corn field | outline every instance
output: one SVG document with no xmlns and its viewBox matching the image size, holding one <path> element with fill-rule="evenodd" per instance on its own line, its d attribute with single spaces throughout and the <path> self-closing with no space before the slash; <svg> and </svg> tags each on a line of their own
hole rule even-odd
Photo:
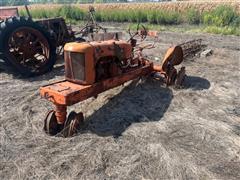
<svg viewBox="0 0 240 180">
<path fill-rule="evenodd" d="M 189 9 L 190 8 L 194 8 L 199 10 L 200 12 L 213 10 L 215 8 L 220 5 L 229 5 L 236 9 L 236 10 L 240 11 L 240 2 L 232 1 L 225 1 L 223 2 L 210 2 L 212 3 L 204 2 L 172 2 L 152 3 L 133 3 L 135 4 L 128 3 L 114 4 L 116 3 L 104 4 L 94 4 L 94 6 L 97 10 L 110 9 L 108 10 L 121 9 L 132 9 L 137 10 L 141 9 L 154 10 L 163 10 L 172 11 L 183 12 Z M 84 4 L 82 5 L 76 5 L 79 7 L 84 9 L 88 8 L 88 5 Z"/>
<path fill-rule="evenodd" d="M 210 1 L 185 1 L 171 2 L 151 3 L 117 3 L 97 4 L 81 4 L 73 5 L 83 10 L 87 10 L 89 6 L 90 5 L 94 6 L 96 10 L 127 10 L 125 9 L 132 10 L 140 10 L 144 9 L 149 10 L 161 10 L 170 11 L 183 12 L 191 8 L 197 9 L 198 11 L 202 12 L 206 11 L 210 11 L 220 5 L 227 5 L 232 7 L 238 12 L 240 12 L 240 1 L 236 0 L 224 0 L 212 1 L 208 2 Z M 31 7 L 32 9 L 47 8 L 55 8 L 61 6 L 61 5 L 54 4 L 46 5 L 32 5 Z"/>
<path fill-rule="evenodd" d="M 220 33 L 231 34 L 240 35 L 240 1 L 223 1 L 201 2 L 185 1 L 183 2 L 174 2 L 152 3 L 118 3 L 96 4 L 92 4 L 96 10 L 95 17 L 98 22 L 115 22 L 144 23 L 160 25 L 175 25 L 183 23 L 192 24 L 202 24 L 212 27 L 208 27 L 208 32 Z M 56 17 L 64 17 L 68 22 L 68 20 L 72 23 L 77 23 L 86 20 L 88 9 L 90 4 L 74 4 L 64 5 L 52 4 L 46 5 L 33 5 L 29 6 L 32 17 L 38 19 Z M 23 8 L 20 12 L 21 15 L 27 15 Z"/>
</svg>

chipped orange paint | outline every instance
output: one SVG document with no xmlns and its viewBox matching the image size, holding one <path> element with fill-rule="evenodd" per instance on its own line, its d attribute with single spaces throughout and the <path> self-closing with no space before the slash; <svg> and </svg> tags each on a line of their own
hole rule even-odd
<svg viewBox="0 0 240 180">
<path fill-rule="evenodd" d="M 106 56 L 107 57 L 115 57 L 117 52 L 113 49 L 115 45 L 121 49 L 125 49 L 121 53 L 125 59 L 132 58 L 132 48 L 128 42 L 120 40 L 119 41 L 113 40 L 108 41 L 97 42 L 75 43 L 69 43 L 65 45 L 64 49 L 65 53 L 68 52 L 74 52 L 81 53 L 85 54 L 86 69 L 85 70 L 87 75 L 86 82 L 80 83 L 75 83 L 67 78 L 63 81 L 56 82 L 40 88 L 40 92 L 41 96 L 52 102 L 55 106 L 55 113 L 57 120 L 59 124 L 63 124 L 66 121 L 67 107 L 79 102 L 83 101 L 91 97 L 95 97 L 99 94 L 105 91 L 118 86 L 126 82 L 137 78 L 143 76 L 149 75 L 154 72 L 159 72 L 165 76 L 167 83 L 172 81 L 171 77 L 173 70 L 175 73 L 176 69 L 172 66 L 182 63 L 183 57 L 181 47 L 178 46 L 170 48 L 167 52 L 164 58 L 162 65 L 155 65 L 149 60 L 143 58 L 134 60 L 138 60 L 142 63 L 136 67 L 127 68 L 122 74 L 97 82 L 95 78 L 96 64 L 99 58 Z M 168 73 L 169 63 L 171 67 Z M 65 54 L 65 61 L 67 61 L 67 58 Z"/>
<path fill-rule="evenodd" d="M 122 56 L 126 59 L 127 59 L 131 58 L 132 54 L 132 48 L 128 42 L 121 40 L 115 41 L 117 40 L 109 40 L 105 41 L 98 41 L 78 43 L 76 42 L 71 43 L 67 43 L 64 47 L 65 55 L 65 60 L 69 59 L 68 58 L 66 54 L 68 52 L 83 53 L 85 56 L 86 62 L 85 60 L 86 66 L 86 70 L 85 72 L 87 76 L 85 81 L 81 81 L 81 84 L 93 84 L 95 81 L 96 74 L 95 69 L 96 64 L 100 58 L 105 57 L 115 57 L 116 55 L 116 51 L 115 47 L 119 47 L 122 50 L 121 55 Z M 73 81 L 73 79 L 68 77 L 66 77 L 67 80 L 72 81 Z M 67 73 L 67 70 L 65 65 L 65 70 Z"/>
<path fill-rule="evenodd" d="M 147 75 L 151 73 L 153 69 L 153 64 L 147 61 L 146 60 L 146 65 L 142 67 L 138 68 L 136 68 L 116 77 L 107 79 L 100 82 L 95 83 L 91 85 L 82 85 L 74 83 L 67 81 L 67 80 L 54 83 L 40 88 L 40 92 L 41 96 L 58 105 L 62 105 L 69 106 L 84 100 L 93 96 L 95 96 L 102 92 L 120 85 L 130 80 L 132 80 L 139 77 Z"/>
</svg>

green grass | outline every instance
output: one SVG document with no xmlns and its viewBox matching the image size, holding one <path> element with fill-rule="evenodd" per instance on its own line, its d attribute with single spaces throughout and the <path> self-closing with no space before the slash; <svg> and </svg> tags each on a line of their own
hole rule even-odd
<svg viewBox="0 0 240 180">
<path fill-rule="evenodd" d="M 180 14 L 176 12 L 166 11 L 146 10 L 145 11 L 141 10 L 124 10 L 124 13 L 123 10 L 103 10 L 100 12 L 96 12 L 96 19 L 101 22 L 111 21 L 116 22 L 132 22 L 132 23 L 136 22 L 140 22 L 144 23 L 146 22 L 154 24 L 178 24 L 181 22 L 180 15 Z"/>
<path fill-rule="evenodd" d="M 113 22 L 143 22 L 141 23 L 147 22 L 155 24 L 180 24 L 181 22 L 181 16 L 179 13 L 171 11 L 166 11 L 146 10 L 101 10 L 103 11 L 99 11 L 95 14 L 97 21 L 102 22 L 112 21 Z M 72 6 L 63 6 L 59 8 L 52 8 L 51 10 L 43 9 L 35 9 L 31 11 L 31 13 L 32 17 L 36 19 L 49 18 L 61 16 L 67 19 L 78 20 L 84 20 L 84 16 L 85 18 L 87 14 L 87 12 L 82 10 L 79 8 Z M 22 15 L 26 15 L 25 11 L 21 10 L 20 13 Z"/>
<path fill-rule="evenodd" d="M 95 12 L 96 20 L 99 22 L 120 22 L 139 23 L 137 22 L 145 23 L 149 26 L 159 29 L 159 27 L 169 27 L 173 25 L 178 25 L 186 24 L 193 25 L 201 25 L 194 28 L 204 32 L 230 35 L 228 34 L 239 35 L 240 23 L 240 16 L 235 9 L 229 6 L 222 5 L 209 12 L 205 12 L 201 13 L 196 9 L 190 9 L 183 13 L 179 13 L 174 11 L 154 10 L 140 10 L 142 9 L 136 10 L 131 9 L 121 10 L 103 10 Z M 84 21 L 87 15 L 87 11 L 85 11 L 77 7 L 68 5 L 49 9 L 37 9 L 31 10 L 32 17 L 36 19 L 49 18 L 57 17 L 61 16 L 65 18 L 67 22 L 76 23 Z M 26 11 L 20 11 L 20 15 L 26 15 Z M 173 28 L 173 30 L 176 26 L 171 27 Z"/>
<path fill-rule="evenodd" d="M 202 17 L 201 13 L 196 9 L 192 8 L 187 11 L 185 17 L 186 15 L 186 22 L 190 24 L 199 24 L 201 21 Z"/>
<path fill-rule="evenodd" d="M 240 29 L 238 27 L 230 26 L 221 27 L 215 26 L 208 26 L 204 28 L 203 27 L 203 31 L 209 33 L 219 34 L 228 35 L 233 35 L 240 36 Z"/>
<path fill-rule="evenodd" d="M 49 18 L 60 17 L 60 16 L 66 19 L 67 20 L 73 20 L 77 21 L 84 20 L 87 14 L 87 12 L 80 9 L 79 8 L 68 5 L 57 8 L 45 9 L 35 9 L 30 11 L 32 17 L 35 19 Z M 20 15 L 25 16 L 27 15 L 25 10 L 20 10 Z"/>
<path fill-rule="evenodd" d="M 240 29 L 236 27 L 230 26 L 223 27 L 211 26 L 207 26 L 202 24 L 200 25 L 191 25 L 187 24 L 173 25 L 164 25 L 148 24 L 144 24 L 145 26 L 148 30 L 167 31 L 177 32 L 192 33 L 196 32 L 197 33 L 209 33 L 216 34 L 229 35 L 233 35 L 240 36 Z M 136 30 L 137 26 L 137 23 L 135 23 L 126 26 L 127 30 L 129 28 L 135 30 Z"/>
<path fill-rule="evenodd" d="M 240 17 L 239 15 L 232 7 L 224 5 L 222 5 L 218 7 L 217 8 L 210 12 L 205 12 L 203 15 L 203 24 L 210 25 L 219 26 L 217 27 L 234 26 L 238 26 L 239 28 L 240 22 Z"/>
</svg>

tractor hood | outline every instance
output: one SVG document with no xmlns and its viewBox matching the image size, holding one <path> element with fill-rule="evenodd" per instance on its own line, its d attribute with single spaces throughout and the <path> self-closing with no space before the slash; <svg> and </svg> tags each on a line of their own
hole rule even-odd
<svg viewBox="0 0 240 180">
<path fill-rule="evenodd" d="M 127 59 L 131 57 L 132 55 L 132 47 L 128 42 L 121 40 L 108 40 L 107 41 L 103 41 L 83 42 L 79 43 L 77 42 L 67 43 L 64 47 L 64 51 L 73 52 L 85 53 L 89 53 L 92 54 L 95 59 L 96 60 L 102 57 L 106 57 L 111 56 L 117 57 L 120 59 Z"/>
</svg>

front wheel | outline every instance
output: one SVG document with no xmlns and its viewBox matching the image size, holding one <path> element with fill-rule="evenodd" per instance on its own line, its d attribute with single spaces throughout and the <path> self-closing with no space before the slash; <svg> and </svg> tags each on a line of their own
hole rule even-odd
<svg viewBox="0 0 240 180">
<path fill-rule="evenodd" d="M 57 123 L 57 119 L 55 115 L 55 111 L 53 110 L 52 110 L 48 112 L 44 120 L 44 128 L 43 128 L 46 133 L 52 136 L 53 136 L 59 133 L 62 129 L 62 125 L 61 125 Z"/>
<path fill-rule="evenodd" d="M 64 125 L 63 133 L 64 137 L 70 137 L 77 133 L 78 129 L 84 125 L 84 120 L 83 113 L 77 113 L 73 111 L 68 115 L 68 117 L 65 122 Z"/>
</svg>

